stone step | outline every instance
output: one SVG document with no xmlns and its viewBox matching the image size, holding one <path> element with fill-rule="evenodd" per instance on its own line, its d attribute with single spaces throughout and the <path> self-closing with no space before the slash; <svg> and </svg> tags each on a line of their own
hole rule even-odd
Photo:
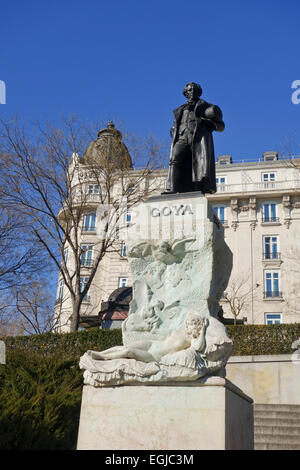
<svg viewBox="0 0 300 470">
<path fill-rule="evenodd" d="M 277 404 L 255 404 L 254 407 L 255 412 L 260 411 L 278 411 L 295 412 L 299 412 L 300 414 L 300 405 Z"/>
<path fill-rule="evenodd" d="M 300 405 L 258 404 L 254 404 L 254 450 L 300 450 Z"/>
<path fill-rule="evenodd" d="M 296 444 L 271 444 L 269 443 L 265 444 L 259 443 L 255 443 L 254 450 L 300 450 L 300 446 Z"/>
<path fill-rule="evenodd" d="M 291 417 L 278 418 L 278 417 L 273 418 L 268 416 L 266 417 L 260 417 L 255 416 L 254 423 L 255 426 L 267 426 L 274 427 L 272 426 L 287 427 L 299 427 L 300 425 L 300 420 L 299 418 Z"/>
<path fill-rule="evenodd" d="M 266 435 L 272 433 L 273 436 L 284 436 L 282 437 L 291 436 L 297 436 L 299 440 L 299 444 L 300 442 L 300 425 L 296 426 L 277 426 L 279 425 L 271 426 L 263 426 L 254 424 L 254 430 L 255 436 L 262 435 Z"/>
<path fill-rule="evenodd" d="M 268 433 L 260 434 L 258 434 L 254 433 L 254 439 L 255 445 L 258 444 L 270 444 L 279 445 L 283 444 L 288 445 L 292 444 L 293 445 L 298 445 L 300 448 L 300 436 L 298 435 L 289 434 L 281 435 L 275 435 L 270 432 L 268 429 Z"/>
<path fill-rule="evenodd" d="M 272 410 L 266 411 L 268 410 L 261 411 L 263 410 L 259 411 L 254 410 L 254 420 L 259 419 L 280 419 L 284 420 L 287 419 L 291 419 L 298 420 L 300 423 L 300 412 L 286 411 L 278 411 Z"/>
</svg>

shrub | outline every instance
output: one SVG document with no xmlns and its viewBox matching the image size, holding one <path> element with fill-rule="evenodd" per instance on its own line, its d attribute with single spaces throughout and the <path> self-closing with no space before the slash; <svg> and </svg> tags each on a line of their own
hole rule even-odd
<svg viewBox="0 0 300 470">
<path fill-rule="evenodd" d="M 266 355 L 289 354 L 293 353 L 291 346 L 293 341 L 300 337 L 300 323 L 296 323 L 294 324 L 264 325 L 228 325 L 227 327 L 228 333 L 233 342 L 233 351 L 232 355 Z"/>
<path fill-rule="evenodd" d="M 12 337 L 2 338 L 6 344 L 6 352 L 7 364 L 0 367 L 0 450 L 35 450 L 39 449 L 62 450 L 75 449 L 78 430 L 83 379 L 83 371 L 79 369 L 78 363 L 81 355 L 88 349 L 102 350 L 118 344 L 122 344 L 121 330 L 101 330 L 94 328 L 89 330 L 60 335 L 51 333 L 21 337 Z"/>
<path fill-rule="evenodd" d="M 28 351 L 13 351 L 8 354 L 7 365 L 1 366 L 0 385 L 0 448 L 12 450 L 61 449 L 70 449 L 75 448 L 79 419 L 82 385 L 82 373 L 74 360 L 61 360 L 57 355 L 47 357 Z"/>
<path fill-rule="evenodd" d="M 89 349 L 102 350 L 109 348 L 113 346 L 122 344 L 122 334 L 121 329 L 103 330 L 97 327 L 72 333 L 57 334 L 51 333 L 36 335 L 0 338 L 5 341 L 7 352 L 17 350 L 34 352 L 38 354 L 49 355 L 56 354 L 62 357 L 72 358 L 78 360 L 83 353 Z"/>
</svg>

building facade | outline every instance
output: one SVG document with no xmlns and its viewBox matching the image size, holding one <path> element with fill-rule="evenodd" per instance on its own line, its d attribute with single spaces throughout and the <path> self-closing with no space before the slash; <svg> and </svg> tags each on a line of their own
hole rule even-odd
<svg viewBox="0 0 300 470">
<path fill-rule="evenodd" d="M 216 167 L 218 186 L 217 194 L 208 197 L 224 227 L 226 241 L 233 253 L 233 268 L 227 291 L 229 299 L 233 304 L 236 296 L 236 305 L 244 301 L 244 306 L 240 312 L 240 316 L 246 317 L 248 323 L 259 324 L 289 323 L 300 321 L 300 310 L 298 306 L 298 292 L 300 264 L 300 207 L 299 160 L 279 160 L 276 152 L 265 152 L 261 161 L 234 164 L 229 157 L 219 157 Z M 223 299 L 222 303 L 226 316 L 232 316 L 230 304 Z"/>
<path fill-rule="evenodd" d="M 225 239 L 233 254 L 233 267 L 230 281 L 221 302 L 225 318 L 237 318 L 253 324 L 270 324 L 300 322 L 300 300 L 298 296 L 300 277 L 300 159 L 279 159 L 277 152 L 265 152 L 261 158 L 251 162 L 234 163 L 229 155 L 219 156 L 216 163 L 217 193 L 207 196 L 223 226 Z M 110 298 L 116 298 L 124 289 L 131 286 L 132 280 L 127 258 L 126 241 L 120 239 L 119 250 L 106 254 L 98 270 L 88 293 L 81 307 L 82 327 L 93 324 L 92 319 L 99 320 L 99 314 Z M 94 257 L 94 248 L 97 243 L 97 210 L 99 205 L 98 188 L 91 181 L 89 185 L 90 201 L 82 224 L 81 239 L 84 249 L 81 262 L 81 283 L 87 282 Z M 59 279 L 55 315 L 62 315 L 60 331 L 68 331 L 68 295 L 61 279 Z M 106 309 L 102 318 L 106 326 L 119 326 L 127 314 L 125 306 L 123 311 L 114 312 L 109 316 Z M 162 192 L 167 174 L 167 170 L 157 170 L 153 176 L 156 182 L 158 195 Z M 134 207 L 124 214 L 124 224 L 134 223 Z M 125 289 L 127 297 L 129 291 Z"/>
</svg>

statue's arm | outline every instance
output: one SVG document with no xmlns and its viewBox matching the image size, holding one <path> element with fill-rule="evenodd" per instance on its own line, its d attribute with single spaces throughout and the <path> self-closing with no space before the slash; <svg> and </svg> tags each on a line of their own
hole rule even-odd
<svg viewBox="0 0 300 470">
<path fill-rule="evenodd" d="M 215 123 L 216 129 L 214 129 L 218 132 L 223 132 L 225 128 L 225 123 L 222 121 Z"/>
<path fill-rule="evenodd" d="M 208 320 L 206 319 L 203 327 L 198 337 L 191 340 L 191 344 L 194 349 L 199 352 L 202 352 L 205 348 L 205 339 L 206 329 L 208 325 Z"/>
<path fill-rule="evenodd" d="M 201 122 L 210 132 L 214 131 L 221 132 L 225 129 L 225 125 L 223 121 L 223 117 L 221 109 L 217 105 L 213 105 L 209 103 L 204 103 L 204 108 L 202 108 L 200 104 L 199 111 Z M 208 116 L 205 115 L 208 113 Z"/>
<path fill-rule="evenodd" d="M 201 123 L 207 127 L 210 132 L 217 131 L 217 132 L 221 132 L 224 130 L 225 126 L 224 122 L 222 121 L 218 122 L 208 118 L 203 118 L 202 116 L 201 121 Z"/>
<path fill-rule="evenodd" d="M 170 131 L 171 138 L 173 138 L 175 130 L 175 120 L 174 120 L 171 128 Z"/>
</svg>

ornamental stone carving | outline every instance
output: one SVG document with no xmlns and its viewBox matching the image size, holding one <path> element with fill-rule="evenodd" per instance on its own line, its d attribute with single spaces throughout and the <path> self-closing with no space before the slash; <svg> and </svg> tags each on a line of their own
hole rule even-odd
<svg viewBox="0 0 300 470">
<path fill-rule="evenodd" d="M 154 233 L 163 233 L 166 239 L 140 238 L 137 232 L 129 232 L 127 243 L 127 253 L 133 280 L 133 296 L 130 306 L 129 315 L 122 325 L 123 345 L 100 352 L 89 351 L 80 359 L 80 368 L 85 369 L 84 376 L 85 383 L 95 386 L 120 385 L 127 383 L 153 383 L 194 380 L 210 375 L 219 375 L 224 376 L 226 363 L 232 351 L 232 343 L 223 324 L 216 319 L 219 308 L 219 301 L 227 285 L 230 276 L 232 264 L 232 254 L 225 242 L 223 228 L 216 225 L 214 218 L 214 213 L 205 197 L 195 196 L 185 199 L 184 206 L 190 206 L 190 211 L 173 211 L 167 216 L 163 214 L 162 207 L 175 207 L 178 203 L 178 199 L 168 197 L 161 206 L 155 199 L 147 201 L 136 211 L 140 217 L 135 222 L 139 228 L 145 222 L 147 230 L 151 229 L 151 220 L 160 225 Z M 159 208 L 161 216 L 156 218 L 151 215 L 154 207 Z M 179 227 L 185 227 L 185 233 L 180 232 Z M 190 224 L 185 225 L 185 219 L 189 220 Z"/>
<path fill-rule="evenodd" d="M 238 204 L 238 200 L 236 199 L 231 199 L 231 210 L 234 212 L 238 212 L 239 208 Z"/>
</svg>

